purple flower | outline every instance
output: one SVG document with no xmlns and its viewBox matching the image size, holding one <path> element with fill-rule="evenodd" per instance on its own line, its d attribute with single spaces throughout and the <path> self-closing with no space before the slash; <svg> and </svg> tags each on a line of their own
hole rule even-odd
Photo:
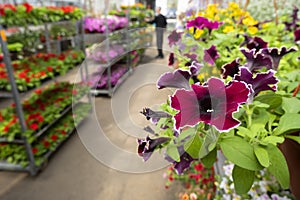
<svg viewBox="0 0 300 200">
<path fill-rule="evenodd" d="M 260 49 L 267 48 L 268 44 L 269 43 L 265 42 L 262 38 L 258 37 L 255 37 L 251 39 L 250 40 L 247 44 L 247 48 L 250 50 L 255 49 L 257 53 Z"/>
<path fill-rule="evenodd" d="M 185 171 L 184 170 L 188 169 L 193 161 L 195 161 L 188 153 L 184 151 L 184 147 L 183 146 L 179 146 L 181 147 L 178 147 L 178 151 L 180 155 L 180 161 L 178 162 L 174 161 L 172 158 L 167 155 L 166 155 L 165 159 L 170 162 L 173 163 L 174 167 L 175 171 L 176 169 L 177 174 L 181 174 Z"/>
<path fill-rule="evenodd" d="M 142 114 L 146 117 L 147 120 L 151 120 L 150 119 L 155 123 L 156 123 L 162 118 L 169 118 L 173 117 L 169 114 L 165 112 L 161 111 L 154 111 L 149 108 L 144 108 L 143 111 L 139 112 Z"/>
<path fill-rule="evenodd" d="M 241 66 L 239 62 L 240 60 L 240 58 L 238 58 L 236 59 L 230 63 L 228 63 L 222 66 L 221 70 L 222 72 L 222 76 L 225 80 L 228 76 L 234 77 L 235 74 L 238 74 L 239 70 L 240 71 L 239 67 Z"/>
<path fill-rule="evenodd" d="M 191 73 L 188 71 L 177 69 L 179 70 L 177 70 L 173 72 L 168 72 L 162 75 L 159 79 L 157 84 L 158 88 L 158 89 L 162 89 L 166 87 L 181 88 L 190 89 L 189 79 L 191 78 Z"/>
<path fill-rule="evenodd" d="M 164 137 L 153 139 L 151 139 L 148 135 L 145 140 L 138 139 L 138 152 L 139 156 L 143 157 L 144 161 L 147 161 L 150 157 L 156 148 L 158 148 L 163 144 L 169 141 L 171 139 L 169 138 Z"/>
<path fill-rule="evenodd" d="M 246 66 L 251 72 L 254 72 L 265 67 L 268 69 L 272 69 L 272 62 L 270 58 L 261 53 L 261 51 L 256 53 L 256 51 L 255 49 L 249 50 L 242 48 L 241 51 L 244 55 L 245 56 L 247 61 Z"/>
<path fill-rule="evenodd" d="M 240 47 L 241 47 L 249 43 L 252 39 L 252 37 L 247 35 L 248 34 L 243 34 L 244 40 L 240 45 Z"/>
<path fill-rule="evenodd" d="M 190 62 L 197 61 L 199 61 L 197 59 L 197 55 L 195 54 L 194 54 L 187 53 L 183 55 L 191 60 L 190 61 Z"/>
<path fill-rule="evenodd" d="M 169 61 L 168 65 L 171 66 L 174 64 L 174 59 L 175 61 L 174 57 L 174 53 L 170 53 L 169 57 Z"/>
<path fill-rule="evenodd" d="M 294 31 L 295 42 L 296 42 L 300 40 L 300 29 Z"/>
<path fill-rule="evenodd" d="M 162 89 L 166 87 L 170 87 L 183 89 L 187 89 L 187 90 L 191 89 L 191 87 L 189 83 L 190 78 L 198 73 L 198 72 L 203 66 L 202 64 L 198 63 L 195 61 L 193 61 L 189 67 L 189 71 L 180 69 L 178 69 L 173 72 L 168 72 L 164 74 L 161 76 L 160 77 L 157 84 L 158 88 L 158 89 Z"/>
<path fill-rule="evenodd" d="M 206 28 L 210 31 L 214 29 L 218 29 L 219 27 L 222 23 L 220 22 L 215 21 L 215 22 L 210 21 L 206 18 L 200 16 L 198 17 L 193 20 L 188 21 L 187 24 L 187 28 L 193 27 L 196 28 L 201 29 Z"/>
<path fill-rule="evenodd" d="M 255 77 L 256 78 L 253 78 L 253 74 L 250 72 L 248 68 L 242 67 L 240 69 L 240 73 L 239 75 L 235 75 L 234 80 L 241 81 L 243 81 L 249 85 L 252 91 L 251 90 L 252 94 L 253 97 L 257 95 L 259 92 L 268 90 L 275 91 L 277 90 L 277 88 L 276 84 L 278 83 L 278 79 L 274 76 L 275 72 L 274 70 L 269 70 L 268 72 L 264 73 L 257 73 Z"/>
<path fill-rule="evenodd" d="M 296 48 L 291 47 L 293 48 L 288 49 L 285 47 L 281 47 L 280 49 L 273 47 L 275 48 L 266 48 L 261 50 L 261 53 L 265 55 L 265 57 L 269 57 L 271 59 L 272 63 L 272 68 L 275 70 L 277 70 L 281 59 L 284 55 L 288 54 L 288 53 L 296 51 Z"/>
<path fill-rule="evenodd" d="M 215 45 L 212 45 L 209 49 L 205 49 L 204 52 L 204 59 L 203 57 L 204 61 L 205 61 L 211 65 L 214 65 L 215 64 L 215 60 L 220 57 L 220 56 L 217 50 Z"/>
<path fill-rule="evenodd" d="M 168 37 L 169 42 L 169 46 L 172 47 L 172 46 L 177 44 L 181 39 L 183 32 L 179 32 L 179 34 L 175 29 Z"/>
<path fill-rule="evenodd" d="M 199 70 L 203 67 L 203 64 L 201 64 L 195 61 L 193 61 L 189 68 L 190 71 L 192 75 L 197 75 Z"/>
<path fill-rule="evenodd" d="M 177 130 L 182 127 L 187 126 L 193 126 L 201 122 L 211 125 L 215 126 L 218 130 L 222 131 L 226 131 L 239 125 L 241 123 L 239 121 L 233 118 L 232 114 L 238 110 L 239 105 L 246 102 L 250 93 L 250 90 L 244 82 L 234 81 L 228 85 L 224 85 L 223 81 L 217 78 L 210 78 L 206 84 L 206 85 L 193 84 L 191 91 L 183 90 L 177 90 L 175 94 L 170 98 L 171 102 L 171 107 L 180 111 L 174 116 L 175 122 L 175 127 Z"/>
</svg>

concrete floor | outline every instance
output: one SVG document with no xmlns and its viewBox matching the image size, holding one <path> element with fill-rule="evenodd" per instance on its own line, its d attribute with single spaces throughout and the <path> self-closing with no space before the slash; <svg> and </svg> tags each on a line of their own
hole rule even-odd
<svg viewBox="0 0 300 200">
<path fill-rule="evenodd" d="M 141 129 L 149 123 L 139 112 L 145 106 L 155 107 L 155 104 L 159 104 L 165 102 L 171 91 L 167 90 L 157 91 L 155 83 L 160 74 L 171 69 L 166 66 L 168 62 L 167 53 L 165 59 L 161 60 L 153 60 L 157 52 L 152 49 L 148 49 L 142 65 L 136 69 L 132 75 L 117 90 L 112 98 L 100 97 L 93 99 L 94 103 L 94 113 L 86 119 L 84 123 L 78 128 L 78 134 L 74 134 L 59 150 L 49 161 L 48 165 L 38 176 L 32 177 L 25 173 L 5 172 L 0 172 L 0 199 L 7 200 L 69 200 L 80 200 L 84 199 L 93 200 L 100 200 L 104 199 L 115 200 L 154 200 L 173 200 L 178 196 L 178 192 L 181 187 L 179 184 L 175 185 L 168 190 L 164 189 L 165 180 L 163 178 L 163 174 L 166 170 L 166 164 L 159 160 L 162 156 L 154 155 L 157 159 L 152 159 L 145 163 L 138 156 L 136 152 L 137 146 L 136 137 L 143 137 L 147 134 Z M 109 146 L 106 146 L 105 140 L 120 150 L 120 153 L 112 151 Z M 76 72 L 72 71 L 65 79 L 73 80 Z M 145 168 L 149 172 L 142 172 Z"/>
</svg>

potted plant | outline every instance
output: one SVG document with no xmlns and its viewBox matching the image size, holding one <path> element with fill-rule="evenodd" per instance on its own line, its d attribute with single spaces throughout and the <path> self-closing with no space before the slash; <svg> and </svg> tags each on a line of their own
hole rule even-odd
<svg viewBox="0 0 300 200">
<path fill-rule="evenodd" d="M 287 189 L 290 185 L 290 176 L 286 159 L 278 147 L 287 138 L 292 139 L 299 142 L 299 135 L 295 136 L 291 134 L 300 131 L 299 109 L 294 107 L 300 103 L 299 95 L 294 96 L 284 91 L 284 85 L 278 85 L 279 77 L 283 77 L 287 70 L 291 70 L 299 64 L 296 58 L 298 53 L 296 47 L 287 48 L 278 44 L 278 37 L 282 39 L 283 34 L 279 33 L 267 42 L 254 34 L 264 32 L 254 28 L 259 24 L 248 14 L 240 10 L 237 4 L 230 3 L 227 10 L 219 10 L 216 5 L 210 5 L 205 12 L 187 22 L 188 31 L 184 33 L 173 32 L 169 37 L 169 42 L 171 46 L 175 45 L 174 53 L 178 60 L 180 68 L 173 72 L 169 72 L 161 76 L 157 83 L 158 89 L 169 87 L 177 89 L 158 112 L 147 108 L 141 112 L 154 123 L 155 128 L 147 127 L 146 130 L 155 136 L 138 140 L 138 153 L 146 161 L 156 149 L 165 149 L 165 158 L 172 163 L 179 174 L 189 167 L 194 160 L 201 160 L 206 167 L 210 167 L 217 161 L 217 151 L 221 151 L 226 158 L 234 164 L 232 176 L 236 193 L 241 195 L 247 193 L 253 185 L 256 172 L 265 169 L 275 177 L 283 189 Z M 295 46 L 291 33 L 285 33 L 291 36 L 286 43 L 290 46 Z M 236 19 L 238 22 L 235 30 L 229 31 L 228 25 L 233 24 Z M 285 69 L 281 68 L 280 60 L 285 63 Z M 297 86 L 291 86 L 287 88 L 294 90 Z M 249 34 L 240 35 L 241 30 Z M 234 17 L 230 19 L 225 15 Z"/>
</svg>

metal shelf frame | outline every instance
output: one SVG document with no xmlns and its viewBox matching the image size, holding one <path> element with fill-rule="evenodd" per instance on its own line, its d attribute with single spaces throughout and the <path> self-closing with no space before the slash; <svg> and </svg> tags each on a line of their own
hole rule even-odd
<svg viewBox="0 0 300 200">
<path fill-rule="evenodd" d="M 23 108 L 21 102 L 20 94 L 18 90 L 14 76 L 13 68 L 11 64 L 11 60 L 7 46 L 7 42 L 6 33 L 4 27 L 0 23 L 0 44 L 2 49 L 3 55 L 3 60 L 5 64 L 8 77 L 11 87 L 11 93 L 5 92 L 0 91 L 0 97 L 5 97 L 7 98 L 12 97 L 14 102 L 16 106 L 17 115 L 21 128 L 23 134 L 27 129 L 26 121 L 24 115 Z M 35 159 L 32 151 L 32 147 L 26 136 L 22 134 L 19 138 L 9 142 L 6 138 L 0 138 L 0 143 L 6 143 L 24 145 L 26 151 L 27 157 L 29 164 L 25 167 L 20 166 L 22 165 L 8 163 L 5 161 L 0 161 L 0 170 L 19 171 L 29 172 L 32 175 L 36 175 L 41 169 L 43 165 L 37 166 L 35 164 Z M 76 21 L 76 35 L 74 38 L 74 43 L 77 42 L 76 47 L 83 50 L 86 55 L 85 48 L 84 36 L 83 23 L 83 19 Z M 43 136 L 46 132 L 51 127 L 55 124 L 61 119 L 72 109 L 75 104 L 73 103 L 64 109 L 59 117 L 43 128 L 35 136 L 37 140 Z M 65 23 L 65 21 L 60 22 L 46 23 L 44 25 L 45 29 L 46 45 L 48 53 L 52 52 L 51 51 L 51 43 L 56 41 L 50 40 L 49 25 L 59 23 Z M 81 68 L 85 68 L 86 78 L 88 74 L 88 70 L 86 65 L 80 68 L 80 74 L 83 81 L 84 72 Z M 88 98 L 88 102 L 91 103 L 91 96 L 89 92 L 85 93 L 78 101 L 85 96 L 89 97 Z M 46 161 L 57 149 L 56 147 L 55 151 L 48 152 L 45 156 Z M 68 134 L 69 137 L 78 125 Z M 60 53 L 60 49 L 59 51 L 55 53 Z M 58 145 L 59 147 L 63 142 Z M 63 141 L 67 140 L 68 136 L 67 138 Z"/>
</svg>

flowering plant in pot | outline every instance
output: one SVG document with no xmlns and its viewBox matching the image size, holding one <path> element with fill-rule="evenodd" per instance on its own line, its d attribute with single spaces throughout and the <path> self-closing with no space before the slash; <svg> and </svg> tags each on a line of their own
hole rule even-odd
<svg viewBox="0 0 300 200">
<path fill-rule="evenodd" d="M 146 130 L 155 136 L 138 140 L 138 153 L 146 161 L 156 149 L 164 149 L 166 159 L 172 163 L 179 174 L 184 172 L 194 160 L 201 160 L 205 166 L 210 167 L 217 161 L 217 151 L 221 150 L 226 159 L 234 164 L 232 175 L 236 194 L 246 194 L 253 185 L 256 172 L 265 169 L 274 176 L 283 188 L 289 188 L 290 184 L 289 172 L 286 160 L 278 147 L 287 137 L 298 141 L 298 137 L 294 138 L 290 133 L 300 131 L 299 110 L 289 106 L 299 101 L 299 95 L 295 97 L 277 90 L 278 78 L 276 72 L 280 67 L 280 60 L 285 56 L 297 51 L 297 47 L 271 47 L 262 38 L 254 37 L 236 39 L 235 35 L 223 35 L 219 34 L 224 23 L 211 21 L 201 16 L 188 22 L 194 29 L 193 33 L 181 33 L 173 32 L 169 37 L 169 44 L 178 46 L 174 53 L 180 62 L 180 69 L 162 75 L 157 83 L 158 89 L 169 87 L 176 88 L 175 92 L 161 107 L 161 111 L 154 111 L 148 108 L 141 112 L 154 123 L 155 128 L 146 127 Z M 203 30 L 207 34 L 195 39 L 195 27 L 199 30 Z M 228 57 L 223 58 L 224 52 L 217 49 L 231 52 L 235 57 L 229 56 L 232 61 L 228 62 Z M 231 40 L 241 43 L 247 47 L 239 49 L 239 44 L 229 45 Z M 218 46 L 210 44 L 216 37 Z"/>
<path fill-rule="evenodd" d="M 181 199 L 189 199 L 193 200 L 202 199 L 210 199 L 214 196 L 215 190 L 216 188 L 214 183 L 215 181 L 214 168 L 205 168 L 202 163 L 198 161 L 194 161 L 189 169 L 185 171 L 185 173 L 178 175 L 175 170 L 172 166 L 168 168 L 166 174 L 165 172 L 164 177 L 166 180 L 166 184 L 164 188 L 169 189 L 175 181 L 177 181 L 181 182 L 184 186 L 184 190 L 180 192 L 179 197 Z"/>
</svg>

